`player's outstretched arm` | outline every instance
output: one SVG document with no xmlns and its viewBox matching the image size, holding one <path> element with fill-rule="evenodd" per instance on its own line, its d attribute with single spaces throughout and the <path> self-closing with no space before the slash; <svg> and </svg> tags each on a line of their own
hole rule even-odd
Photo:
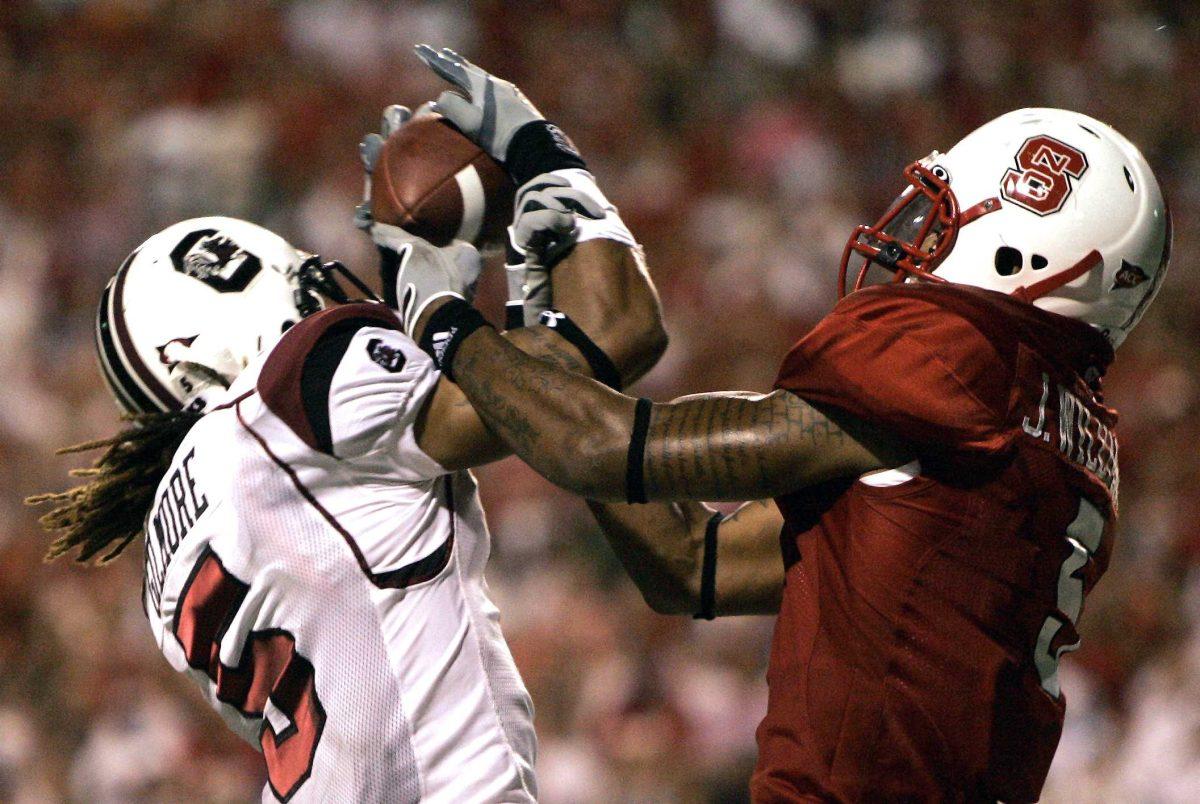
<svg viewBox="0 0 1200 804">
<path fill-rule="evenodd" d="M 829 479 L 858 476 L 871 470 L 903 464 L 908 458 L 903 444 L 846 415 L 820 410 L 785 390 L 763 395 L 701 394 L 663 405 L 640 401 L 521 353 L 491 329 L 481 327 L 460 341 L 451 366 L 457 383 L 488 426 L 537 471 L 555 483 L 586 498 L 604 501 L 689 500 L 742 500 L 772 497 Z"/>
<path fill-rule="evenodd" d="M 641 377 L 660 358 L 667 343 L 658 298 L 639 250 L 610 240 L 593 240 L 580 244 L 554 269 L 552 282 L 555 302 L 608 355 L 626 385 Z M 512 450 L 502 437 L 487 426 L 458 385 L 443 378 L 417 423 L 418 440 L 423 450 L 449 470 L 480 465 L 510 454 Z M 558 369 L 591 377 L 593 370 L 577 347 L 547 326 L 537 325 L 507 331 L 503 336 L 513 347 Z"/>
<path fill-rule="evenodd" d="M 662 614 L 700 614 L 707 616 L 777 613 L 785 575 L 778 542 L 784 519 L 773 502 L 766 500 L 747 503 L 725 518 L 700 502 L 680 502 L 634 505 L 588 502 L 615 553 L 651 608 Z M 715 547 L 710 567 L 709 598 L 705 600 L 705 542 L 712 528 Z"/>
</svg>

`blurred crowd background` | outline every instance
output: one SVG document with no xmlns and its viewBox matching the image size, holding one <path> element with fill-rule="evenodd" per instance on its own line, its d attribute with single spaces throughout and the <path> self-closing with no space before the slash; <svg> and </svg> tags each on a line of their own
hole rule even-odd
<svg viewBox="0 0 1200 804">
<path fill-rule="evenodd" d="M 1084 647 L 1063 664 L 1068 724 L 1044 798 L 1050 801 L 1191 801 L 1200 798 L 1200 414 L 1200 296 L 1195 293 L 1200 174 L 1200 28 L 1185 2 L 821 0 L 375 2 L 371 0 L 7 0 L 0 4 L 0 801 L 252 801 L 263 783 L 259 757 L 236 740 L 157 653 L 138 603 L 140 563 L 135 552 L 100 570 L 41 562 L 46 542 L 22 497 L 64 485 L 72 461 L 53 457 L 53 448 L 113 432 L 118 422 L 92 357 L 93 309 L 103 285 L 129 251 L 159 227 L 194 214 L 235 214 L 275 229 L 298 245 L 370 272 L 373 254 L 349 220 L 362 183 L 355 146 L 388 102 L 420 103 L 442 89 L 410 53 L 415 42 L 448 45 L 516 84 L 570 134 L 644 246 L 667 311 L 671 350 L 639 391 L 659 399 L 710 389 L 768 389 L 785 349 L 831 306 L 840 251 L 854 223 L 873 221 L 901 187 L 900 168 L 1000 113 L 1023 106 L 1062 105 L 1105 119 L 1140 144 L 1162 181 L 1176 217 L 1175 259 L 1159 301 L 1123 348 L 1108 380 L 1109 400 L 1122 411 L 1122 524 L 1114 560 L 1083 616 Z M 653 615 L 621 573 L 580 505 L 510 459 L 479 472 L 496 544 L 490 577 L 506 633 L 537 706 L 541 792 L 547 802 L 740 801 L 754 760 L 753 730 L 764 711 L 769 617 L 702 623 Z M 500 280 L 487 290 L 496 310 Z"/>
</svg>

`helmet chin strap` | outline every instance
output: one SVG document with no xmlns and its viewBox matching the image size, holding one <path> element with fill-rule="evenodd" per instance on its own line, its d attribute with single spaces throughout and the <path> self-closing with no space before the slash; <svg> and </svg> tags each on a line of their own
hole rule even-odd
<svg viewBox="0 0 1200 804">
<path fill-rule="evenodd" d="M 302 319 L 322 309 L 321 295 L 339 304 L 351 303 L 353 301 L 339 284 L 337 278 L 340 274 L 364 295 L 364 300 L 375 302 L 383 301 L 364 283 L 339 261 L 322 261 L 320 257 L 315 255 L 307 255 L 296 272 L 295 303 Z"/>
<path fill-rule="evenodd" d="M 1089 272 L 1103 263 L 1103 258 L 1098 250 L 1092 250 L 1082 259 L 1071 267 L 1030 285 L 1023 286 L 1013 291 L 1010 295 L 1023 301 L 1032 302 L 1062 287 Z"/>
</svg>

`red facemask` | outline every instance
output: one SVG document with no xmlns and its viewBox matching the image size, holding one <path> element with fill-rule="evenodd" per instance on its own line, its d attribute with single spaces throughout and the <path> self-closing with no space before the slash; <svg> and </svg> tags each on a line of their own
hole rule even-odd
<svg viewBox="0 0 1200 804">
<path fill-rule="evenodd" d="M 939 282 L 946 281 L 931 273 L 952 248 L 962 223 L 957 200 L 946 180 L 920 162 L 913 162 L 903 172 L 909 185 L 883 216 L 873 225 L 856 227 L 844 250 L 839 277 L 839 298 L 846 295 L 849 264 L 854 254 L 863 256 L 852 290 L 860 290 L 866 283 L 869 270 L 873 264 L 892 272 L 896 283 L 912 277 Z"/>
</svg>

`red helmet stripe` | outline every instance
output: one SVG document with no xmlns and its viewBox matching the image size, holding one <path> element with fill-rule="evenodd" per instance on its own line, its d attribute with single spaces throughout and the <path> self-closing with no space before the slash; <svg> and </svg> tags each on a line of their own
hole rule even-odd
<svg viewBox="0 0 1200 804">
<path fill-rule="evenodd" d="M 1031 302 L 1043 296 L 1060 288 L 1104 263 L 1099 251 L 1093 250 L 1073 266 L 1033 284 L 1019 288 L 1010 295 L 1027 302 Z"/>
</svg>

